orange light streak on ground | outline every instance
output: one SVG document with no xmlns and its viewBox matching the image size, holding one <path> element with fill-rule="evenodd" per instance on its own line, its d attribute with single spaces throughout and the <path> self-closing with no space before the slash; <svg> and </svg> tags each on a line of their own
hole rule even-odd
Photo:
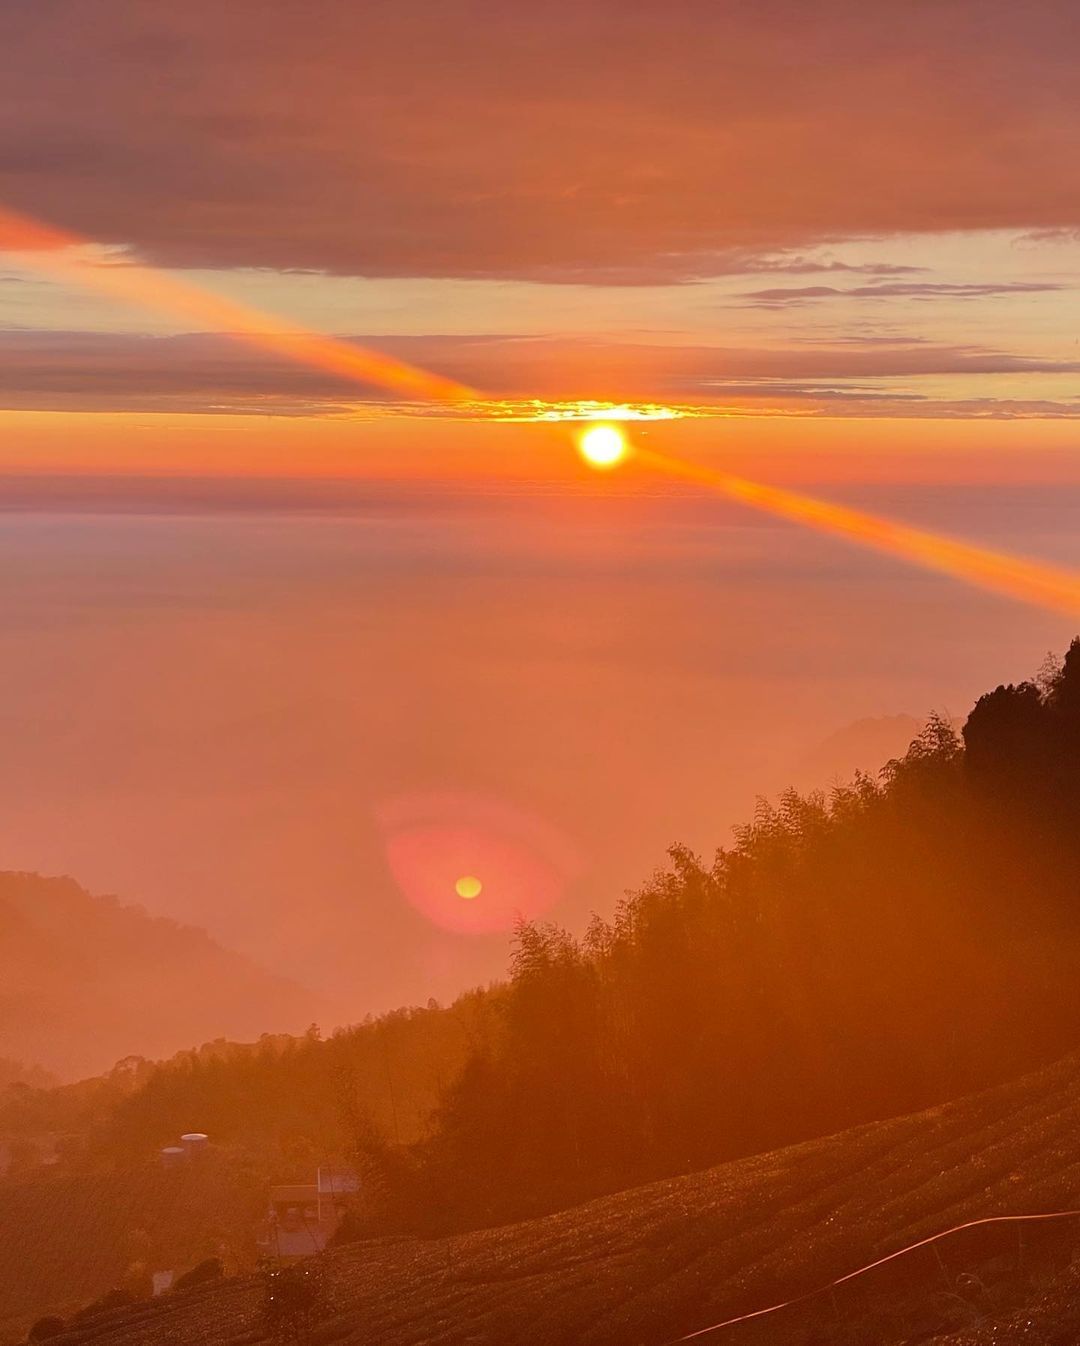
<svg viewBox="0 0 1080 1346">
<path fill-rule="evenodd" d="M 198 323 L 201 330 L 212 330 L 239 337 L 269 352 L 368 386 L 375 386 L 413 398 L 454 402 L 477 397 L 475 391 L 455 381 L 415 367 L 397 359 L 299 326 L 279 317 L 230 300 L 151 267 L 133 263 L 89 263 L 72 252 L 92 245 L 91 241 L 0 206 L 0 250 L 22 254 L 27 264 L 57 280 L 92 288 L 114 299 Z"/>
<path fill-rule="evenodd" d="M 1080 572 L 992 550 L 782 488 L 771 486 L 636 447 L 634 457 L 664 474 L 705 486 L 740 503 L 885 553 L 917 565 L 1042 608 L 1073 615 L 1080 614 Z"/>
</svg>

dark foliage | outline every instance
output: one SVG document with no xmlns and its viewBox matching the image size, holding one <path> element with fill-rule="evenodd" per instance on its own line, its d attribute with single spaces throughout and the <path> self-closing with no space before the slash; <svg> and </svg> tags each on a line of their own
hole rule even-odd
<svg viewBox="0 0 1080 1346">
<path fill-rule="evenodd" d="M 224 1273 L 224 1268 L 221 1260 L 215 1256 L 204 1260 L 176 1279 L 172 1289 L 181 1291 L 201 1286 L 220 1279 Z"/>
<path fill-rule="evenodd" d="M 107 1292 L 91 1303 L 78 1311 L 74 1316 L 73 1322 L 79 1323 L 116 1310 L 127 1307 L 136 1302 L 136 1297 L 129 1291 L 120 1288 L 116 1288 Z"/>
<path fill-rule="evenodd" d="M 33 1343 L 42 1342 L 57 1336 L 65 1330 L 65 1321 L 56 1315 L 39 1318 L 31 1327 L 28 1334 L 28 1342 Z"/>
<path fill-rule="evenodd" d="M 1080 1036 L 1080 641 L 1061 664 L 1044 672 L 1040 682 L 999 688 L 977 703 L 959 739 L 948 721 L 933 717 L 902 759 L 826 796 L 787 794 L 758 814 L 709 865 L 681 847 L 671 850 L 671 867 L 622 903 L 610 923 L 596 919 L 580 941 L 557 928 L 521 926 L 498 1034 L 475 1053 L 445 1096 L 433 1135 L 408 1151 L 374 1156 L 391 1194 L 391 1223 L 401 1225 L 403 1203 L 416 1224 L 475 1224 L 528 1215 L 640 1180 L 687 1170 L 945 1100 L 1045 1061 L 1074 1046 Z"/>
<path fill-rule="evenodd" d="M 284 1342 L 300 1342 L 323 1314 L 325 1297 L 322 1267 L 318 1261 L 306 1261 L 295 1265 L 268 1267 L 264 1273 L 264 1290 L 262 1312 L 263 1324 L 273 1340 Z"/>
</svg>

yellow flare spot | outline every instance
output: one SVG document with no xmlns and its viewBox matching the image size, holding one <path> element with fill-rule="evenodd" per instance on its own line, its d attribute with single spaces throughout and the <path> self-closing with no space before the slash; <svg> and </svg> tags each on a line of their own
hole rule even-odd
<svg viewBox="0 0 1080 1346">
<path fill-rule="evenodd" d="M 458 896 L 466 900 L 472 900 L 479 896 L 482 890 L 482 883 L 478 878 L 472 875 L 466 875 L 459 878 L 455 884 L 455 890 Z"/>
<path fill-rule="evenodd" d="M 580 451 L 584 459 L 590 466 L 603 470 L 615 467 L 627 454 L 627 444 L 623 433 L 614 426 L 601 424 L 591 427 L 581 435 L 579 442 Z"/>
</svg>

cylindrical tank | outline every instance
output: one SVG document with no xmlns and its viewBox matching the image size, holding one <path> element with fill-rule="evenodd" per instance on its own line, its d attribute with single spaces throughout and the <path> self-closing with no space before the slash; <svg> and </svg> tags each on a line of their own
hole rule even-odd
<svg viewBox="0 0 1080 1346">
<path fill-rule="evenodd" d="M 171 1146 L 163 1148 L 160 1152 L 160 1158 L 161 1162 L 164 1167 L 172 1167 L 184 1162 L 187 1156 L 185 1149 L 180 1146 Z"/>
<path fill-rule="evenodd" d="M 208 1144 L 208 1137 L 205 1133 L 191 1132 L 183 1134 L 180 1139 L 184 1152 L 190 1156 L 194 1156 L 205 1150 Z"/>
</svg>

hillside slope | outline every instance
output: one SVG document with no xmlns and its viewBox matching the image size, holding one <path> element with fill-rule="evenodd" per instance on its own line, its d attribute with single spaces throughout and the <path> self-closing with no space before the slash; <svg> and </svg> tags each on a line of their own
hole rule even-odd
<svg viewBox="0 0 1080 1346">
<path fill-rule="evenodd" d="M 387 1346 L 571 1346 L 657 1346 L 718 1321 L 809 1290 L 878 1257 L 968 1218 L 1080 1206 L 1080 1058 L 1072 1057 L 1034 1075 L 956 1103 L 618 1194 L 529 1223 L 437 1240 L 387 1239 L 358 1244 L 326 1257 L 325 1313 L 309 1340 Z M 1079 1220 L 1019 1241 L 1013 1228 L 922 1250 L 855 1285 L 767 1319 L 701 1338 L 709 1342 L 809 1343 L 931 1341 L 965 1328 L 957 1343 L 1055 1339 L 1052 1335 L 1010 1336 L 989 1329 L 1032 1298 L 1038 1281 L 1048 1314 L 1068 1292 L 1049 1278 L 1080 1243 Z M 56 1338 L 59 1345 L 158 1346 L 166 1341 L 215 1346 L 261 1343 L 261 1283 L 250 1277 L 180 1294 L 96 1320 Z"/>
<path fill-rule="evenodd" d="M 69 1174 L 50 1167 L 0 1184 L 0 1343 L 20 1339 L 19 1329 L 46 1313 L 73 1314 L 111 1288 L 124 1285 L 138 1264 L 185 1268 L 206 1257 L 221 1256 L 235 1266 L 246 1251 L 255 1223 L 265 1212 L 265 1187 L 241 1164 L 225 1162 L 221 1156 L 211 1153 L 199 1164 L 171 1171 L 150 1160 L 118 1172 L 90 1171 Z"/>
<path fill-rule="evenodd" d="M 0 1057 L 44 1068 L 64 1078 L 101 1072 L 126 1055 L 161 1057 L 206 1039 L 256 1037 L 264 1031 L 302 1030 L 326 1008 L 316 996 L 215 943 L 207 934 L 88 893 L 71 879 L 0 872 Z"/>
</svg>

